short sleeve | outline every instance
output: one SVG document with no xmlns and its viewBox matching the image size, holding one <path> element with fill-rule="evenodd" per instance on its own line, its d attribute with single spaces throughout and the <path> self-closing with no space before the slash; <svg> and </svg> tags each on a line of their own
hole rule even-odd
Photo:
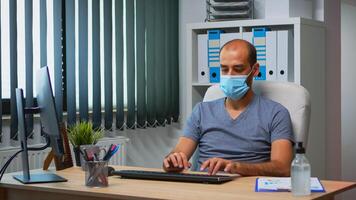
<svg viewBox="0 0 356 200">
<path fill-rule="evenodd" d="M 200 140 L 201 132 L 201 103 L 197 103 L 199 104 L 196 104 L 190 116 L 187 120 L 183 130 L 183 136 L 186 137 L 190 138 L 197 142 L 198 141 Z"/>
<path fill-rule="evenodd" d="M 290 140 L 294 145 L 294 135 L 290 116 L 289 111 L 284 107 L 280 105 L 279 105 L 275 111 L 272 122 L 271 129 L 271 142 L 275 141 L 279 139 L 285 139 Z"/>
</svg>

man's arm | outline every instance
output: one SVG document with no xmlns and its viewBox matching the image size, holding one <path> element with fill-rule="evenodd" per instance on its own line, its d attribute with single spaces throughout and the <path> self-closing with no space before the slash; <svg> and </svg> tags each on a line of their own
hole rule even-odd
<svg viewBox="0 0 356 200">
<path fill-rule="evenodd" d="M 204 170 L 205 168 L 209 168 L 209 174 L 216 174 L 219 170 L 223 170 L 230 173 L 237 173 L 244 176 L 258 175 L 265 176 L 290 176 L 290 169 L 291 163 L 293 156 L 292 149 L 292 145 L 290 141 L 285 139 L 280 139 L 273 142 L 271 148 L 271 159 L 269 162 L 259 163 L 246 163 L 234 162 L 218 158 L 209 159 L 203 163 L 201 170 Z"/>
<path fill-rule="evenodd" d="M 188 161 L 194 152 L 197 146 L 197 142 L 190 138 L 186 137 L 180 137 L 180 138 L 176 146 L 165 158 L 163 162 L 163 169 L 166 171 L 181 171 L 190 167 L 191 164 Z"/>
<path fill-rule="evenodd" d="M 273 176 L 290 176 L 290 170 L 292 159 L 293 159 L 292 146 L 291 142 L 289 140 L 281 139 L 282 140 L 277 140 L 272 143 L 271 155 L 271 159 L 269 162 L 252 164 L 242 163 L 236 162 L 235 166 L 231 165 L 231 173 L 238 173 L 245 176 L 250 175 Z M 230 171 L 229 166 L 228 165 L 226 171 Z"/>
</svg>

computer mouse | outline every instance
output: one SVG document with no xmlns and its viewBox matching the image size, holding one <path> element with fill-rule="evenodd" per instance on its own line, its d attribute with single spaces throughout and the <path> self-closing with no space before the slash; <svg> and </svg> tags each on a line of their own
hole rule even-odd
<svg viewBox="0 0 356 200">
<path fill-rule="evenodd" d="M 112 176 L 114 171 L 116 170 L 112 167 L 110 166 L 108 166 L 108 167 L 108 176 Z"/>
</svg>

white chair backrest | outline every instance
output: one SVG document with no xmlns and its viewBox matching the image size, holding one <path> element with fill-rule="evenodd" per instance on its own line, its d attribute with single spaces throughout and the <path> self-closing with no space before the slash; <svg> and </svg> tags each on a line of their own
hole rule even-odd
<svg viewBox="0 0 356 200">
<path fill-rule="evenodd" d="M 253 90 L 255 93 L 268 98 L 283 105 L 283 106 L 287 108 L 290 113 L 293 129 L 295 136 L 295 142 L 303 142 L 303 146 L 306 148 L 307 146 L 310 117 L 311 108 L 310 97 L 309 92 L 303 87 L 299 85 L 294 83 L 284 82 L 260 81 L 255 81 L 253 84 Z M 205 94 L 203 101 L 211 101 L 225 96 L 218 84 L 209 87 Z"/>
</svg>

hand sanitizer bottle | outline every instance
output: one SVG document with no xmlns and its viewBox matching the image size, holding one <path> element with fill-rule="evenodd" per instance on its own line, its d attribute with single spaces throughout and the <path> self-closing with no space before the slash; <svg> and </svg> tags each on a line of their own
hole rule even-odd
<svg viewBox="0 0 356 200">
<path fill-rule="evenodd" d="M 292 194 L 295 196 L 301 196 L 310 195 L 311 188 L 310 184 L 311 168 L 309 162 L 306 157 L 305 154 L 305 148 L 303 148 L 303 146 L 302 142 L 298 142 L 297 145 L 296 154 L 294 160 L 292 161 L 291 168 L 291 184 Z"/>
</svg>

